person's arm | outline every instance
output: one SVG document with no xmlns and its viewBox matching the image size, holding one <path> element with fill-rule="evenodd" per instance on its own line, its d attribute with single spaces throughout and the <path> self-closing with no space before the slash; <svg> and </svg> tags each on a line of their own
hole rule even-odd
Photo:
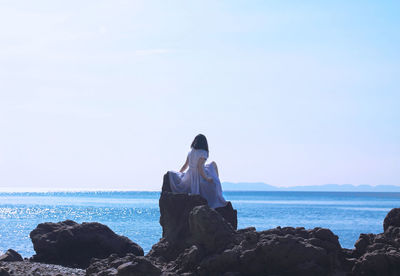
<svg viewBox="0 0 400 276">
<path fill-rule="evenodd" d="M 188 165 L 188 156 L 184 164 L 180 170 L 181 174 L 182 173 L 187 169 Z"/>
<path fill-rule="evenodd" d="M 213 182 L 213 179 L 207 176 L 204 171 L 204 166 L 206 159 L 204 158 L 200 158 L 198 162 L 198 169 L 200 174 L 206 181 L 210 183 Z"/>
</svg>

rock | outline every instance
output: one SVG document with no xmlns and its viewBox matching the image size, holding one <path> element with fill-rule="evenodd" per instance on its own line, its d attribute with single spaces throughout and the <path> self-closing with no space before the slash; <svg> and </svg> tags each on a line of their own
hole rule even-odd
<svg viewBox="0 0 400 276">
<path fill-rule="evenodd" d="M 204 199 L 197 195 L 176 194 L 169 191 L 169 177 L 165 176 L 160 201 L 160 223 L 163 229 L 163 238 L 156 244 L 145 258 L 153 261 L 161 270 L 164 274 L 195 275 L 334 275 L 344 275 L 345 271 L 342 263 L 346 263 L 347 270 L 352 269 L 353 263 L 346 261 L 337 237 L 329 229 L 317 228 L 310 230 L 288 227 L 271 229 L 266 231 L 258 232 L 252 227 L 235 231 L 233 223 L 229 223 L 221 213 L 208 207 Z M 236 214 L 230 204 L 226 211 L 236 218 Z"/>
<path fill-rule="evenodd" d="M 161 191 L 164 192 L 172 192 L 171 188 L 170 187 L 170 183 L 169 172 L 165 173 L 167 174 L 164 174 L 163 178 L 163 182 Z"/>
<path fill-rule="evenodd" d="M 354 264 L 351 270 L 354 276 L 369 275 L 400 275 L 400 227 L 388 226 L 384 233 L 376 234 L 361 234 L 355 245 L 355 249 L 353 252 L 353 256 L 355 257 Z"/>
<path fill-rule="evenodd" d="M 0 267 L 0 276 L 10 276 L 9 272 L 4 268 L 2 267 Z"/>
<path fill-rule="evenodd" d="M 105 259 L 100 260 L 98 259 L 93 259 L 89 267 L 87 268 L 86 273 L 87 276 L 111 276 L 115 275 L 122 276 L 157 276 L 161 275 L 161 269 L 156 266 L 150 259 L 140 256 L 136 256 L 132 254 L 128 254 L 124 257 L 120 258 L 115 254 L 114 254 Z"/>
<path fill-rule="evenodd" d="M 5 276 L 11 275 L 16 276 L 85 276 L 85 271 L 81 269 L 64 267 L 59 265 L 45 264 L 27 261 L 28 260 L 23 261 L 7 262 L 1 262 L 0 264 L 4 271 L 2 272 L 0 271 L 0 276 L 4 275 Z"/>
<path fill-rule="evenodd" d="M 236 230 L 237 228 L 237 210 L 233 209 L 231 202 L 228 202 L 228 204 L 226 206 L 217 208 L 215 210 L 222 215 L 222 216 L 227 222 L 231 224 L 232 228 Z"/>
<path fill-rule="evenodd" d="M 216 211 L 205 205 L 194 207 L 189 216 L 189 223 L 190 233 L 192 237 L 193 243 L 202 246 L 209 252 L 215 252 L 233 242 L 234 231 L 231 225 Z"/>
<path fill-rule="evenodd" d="M 183 250 L 191 245 L 191 235 L 189 227 L 189 215 L 193 208 L 197 206 L 203 206 L 207 204 L 206 200 L 199 195 L 178 194 L 166 192 L 162 192 L 159 200 L 160 212 L 160 223 L 163 229 L 162 236 L 163 237 L 160 242 L 153 246 L 149 254 L 155 257 L 160 257 L 168 261 L 174 260 Z"/>
<path fill-rule="evenodd" d="M 202 253 L 200 249 L 195 245 L 194 245 L 189 248 L 185 249 L 180 256 L 179 254 L 178 258 L 174 261 L 175 266 L 171 269 L 177 272 L 180 272 L 194 270 L 197 266 L 203 254 Z"/>
<path fill-rule="evenodd" d="M 21 255 L 19 253 L 12 249 L 8 249 L 6 253 L 0 256 L 0 261 L 5 261 L 9 262 L 22 261 L 23 259 Z"/>
<path fill-rule="evenodd" d="M 390 211 L 384 220 L 384 232 L 380 234 L 361 234 L 359 239 L 355 244 L 355 249 L 342 249 L 338 241 L 338 237 L 329 230 L 319 227 L 309 230 L 303 228 L 281 227 L 258 232 L 252 227 L 235 231 L 233 219 L 237 217 L 231 205 L 225 209 L 232 218 L 226 219 L 228 215 L 218 210 L 213 210 L 206 205 L 203 199 L 197 196 L 179 195 L 170 192 L 169 185 L 169 179 L 166 174 L 160 200 L 161 224 L 163 228 L 163 237 L 146 257 L 155 260 L 164 273 L 176 273 L 180 275 L 319 275 L 379 276 L 384 275 L 400 275 L 400 208 L 396 208 Z M 172 248 L 177 249 L 171 255 Z"/>
<path fill-rule="evenodd" d="M 384 220 L 383 225 L 384 231 L 386 231 L 389 227 L 390 226 L 396 227 L 400 227 L 400 208 L 393 208 L 386 216 Z"/>
<path fill-rule="evenodd" d="M 63 222 L 53 223 L 43 223 L 38 225 L 30 234 L 36 254 L 32 258 L 33 261 L 62 265 L 72 267 L 86 268 L 89 265 L 91 258 L 105 258 L 114 253 L 123 256 L 129 253 L 140 256 L 144 255 L 143 249 L 138 245 L 126 237 L 115 234 L 111 229 L 106 226 L 99 223 L 85 223 L 79 224 L 73 221 L 68 220 Z"/>
<path fill-rule="evenodd" d="M 317 228 L 310 230 L 306 230 L 302 228 L 278 228 L 280 227 L 266 231 L 258 232 L 251 228 L 236 233 L 236 245 L 228 245 L 224 251 L 220 253 L 210 255 L 202 260 L 197 271 L 201 275 L 222 275 L 225 273 L 245 275 L 331 275 L 342 272 L 340 261 L 340 252 L 341 248 L 335 235 L 329 229 Z"/>
<path fill-rule="evenodd" d="M 146 257 L 156 263 L 163 273 L 175 273 L 181 275 L 329 275 L 345 273 L 342 263 L 344 258 L 338 239 L 329 229 L 317 228 L 310 230 L 288 227 L 271 229 L 266 231 L 258 232 L 252 227 L 235 231 L 233 223 L 229 223 L 221 213 L 208 207 L 204 199 L 197 195 L 176 194 L 169 191 L 169 179 L 166 174 L 160 200 L 160 223 L 163 228 L 163 238 L 152 249 Z M 227 212 L 236 218 L 236 214 L 231 205 L 228 205 Z"/>
<path fill-rule="evenodd" d="M 166 238 L 170 242 L 176 243 L 185 238 L 190 234 L 188 218 L 190 213 L 194 207 L 198 206 L 207 205 L 207 201 L 199 195 L 178 194 L 166 192 L 163 192 L 160 197 L 159 201 L 160 213 L 160 224 L 162 227 L 162 237 Z"/>
<path fill-rule="evenodd" d="M 353 265 L 351 269 L 352 276 L 371 275 L 400 275 L 400 208 L 395 208 L 390 211 L 385 218 L 384 223 L 384 232 L 379 234 L 361 234 L 355 245 L 355 249 L 351 253 L 352 261 Z"/>
<path fill-rule="evenodd" d="M 364 254 L 361 258 L 357 260 L 352 270 L 353 275 L 359 276 L 363 275 L 368 276 L 377 276 L 384 275 L 391 276 L 400 275 L 400 256 L 399 252 L 389 252 L 385 249 L 381 251 L 375 251 Z"/>
<path fill-rule="evenodd" d="M 133 275 L 138 276 L 157 276 L 161 275 L 161 270 L 150 261 L 150 260 L 143 257 L 136 257 L 130 262 L 118 266 L 117 271 L 118 271 L 117 275 L 124 276 L 129 276 Z"/>
<path fill-rule="evenodd" d="M 162 191 L 159 204 L 160 204 L 160 214 L 164 211 L 174 211 L 174 208 L 182 208 L 187 211 L 187 210 L 196 206 L 202 205 L 206 205 L 207 201 L 199 195 L 190 195 L 191 197 L 190 199 L 186 198 L 187 194 L 180 194 L 185 195 L 177 198 L 170 198 L 171 194 L 178 195 L 171 192 L 169 176 L 168 171 L 164 176 L 163 180 Z M 214 209 L 221 214 L 227 222 L 229 222 L 234 229 L 237 230 L 237 210 L 233 209 L 231 202 L 227 202 L 229 203 L 225 206 Z M 177 205 L 170 206 L 164 205 L 165 201 L 176 203 Z M 160 220 L 160 224 L 163 226 L 162 222 L 166 222 L 166 218 L 161 214 Z M 189 214 L 186 212 L 180 212 L 177 210 L 179 214 L 183 216 Z M 175 209 L 176 212 L 171 212 L 175 215 L 177 214 Z M 164 226 L 163 228 L 163 234 L 164 232 Z M 181 217 L 179 215 L 177 217 Z M 185 205 L 188 204 L 188 206 Z"/>
<path fill-rule="evenodd" d="M 93 259 L 86 272 L 88 276 L 135 275 L 153 275 L 174 276 L 178 275 L 193 276 L 236 276 L 240 275 L 251 276 L 255 275 L 304 276 L 312 275 L 319 276 L 379 276 L 384 275 L 391 276 L 400 275 L 400 228 L 396 222 L 396 211 L 389 212 L 385 232 L 378 234 L 361 234 L 359 239 L 355 244 L 355 249 L 342 249 L 337 236 L 329 229 L 317 227 L 309 230 L 302 227 L 279 227 L 259 232 L 253 227 L 237 230 L 217 211 L 208 207 L 204 199 L 197 195 L 175 194 L 170 192 L 164 186 L 160 198 L 160 223 L 163 228 L 163 236 L 145 257 L 128 254 L 123 257 L 113 254 L 103 260 Z"/>
<path fill-rule="evenodd" d="M 192 210 L 197 206 L 207 206 L 207 201 L 199 195 L 180 194 L 171 192 L 168 173 L 164 175 L 164 180 L 162 188 L 162 192 L 159 200 L 160 214 L 160 223 L 162 227 L 162 238 L 157 244 L 153 245 L 152 249 L 149 253 L 149 256 L 160 259 L 160 261 L 170 261 L 174 260 L 187 248 L 191 246 L 195 243 L 193 240 L 193 232 L 190 231 L 189 222 L 189 216 Z M 229 201 L 228 205 L 222 208 L 218 208 L 212 213 L 216 213 L 227 222 L 231 224 L 231 228 L 235 229 L 237 226 L 237 213 Z"/>
</svg>

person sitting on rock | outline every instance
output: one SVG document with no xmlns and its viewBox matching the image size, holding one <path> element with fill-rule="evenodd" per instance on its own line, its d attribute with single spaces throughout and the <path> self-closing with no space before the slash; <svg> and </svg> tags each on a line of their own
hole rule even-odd
<svg viewBox="0 0 400 276">
<path fill-rule="evenodd" d="M 178 193 L 199 194 L 207 200 L 209 206 L 212 208 L 224 207 L 227 203 L 222 194 L 222 189 L 217 165 L 214 161 L 208 164 L 205 164 L 209 154 L 208 143 L 206 138 L 202 133 L 196 136 L 191 145 L 191 149 L 188 154 L 186 161 L 179 172 L 171 171 L 169 173 L 170 186 L 172 191 Z"/>
</svg>

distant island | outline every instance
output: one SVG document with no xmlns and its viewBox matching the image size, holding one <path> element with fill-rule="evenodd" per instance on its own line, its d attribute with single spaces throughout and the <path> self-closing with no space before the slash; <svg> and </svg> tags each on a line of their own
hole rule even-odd
<svg viewBox="0 0 400 276">
<path fill-rule="evenodd" d="M 304 191 L 327 192 L 400 192 L 400 186 L 388 185 L 379 185 L 375 186 L 367 185 L 357 185 L 345 184 L 341 185 L 337 184 L 330 184 L 311 186 L 304 186 L 282 187 L 278 187 L 264 183 L 260 182 L 246 183 L 240 182 L 242 183 L 223 182 L 222 185 L 224 191 Z"/>
</svg>

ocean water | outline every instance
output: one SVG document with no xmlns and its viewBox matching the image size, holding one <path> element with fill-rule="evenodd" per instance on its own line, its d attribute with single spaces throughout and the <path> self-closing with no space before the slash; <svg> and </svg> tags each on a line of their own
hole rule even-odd
<svg viewBox="0 0 400 276">
<path fill-rule="evenodd" d="M 150 250 L 152 245 L 160 239 L 162 230 L 159 224 L 159 210 L 158 206 L 159 192 L 52 192 L 50 193 L 0 193 L 0 251 L 5 251 L 9 248 L 15 249 L 25 257 L 31 257 L 34 252 L 29 236 L 30 231 L 34 229 L 37 224 L 44 222 L 56 222 L 69 219 L 79 222 L 99 222 L 107 225 L 117 233 L 126 236 L 143 247 L 146 253 Z M 385 216 L 391 209 L 400 205 L 400 193 L 368 193 L 346 192 L 224 192 L 225 199 L 232 201 L 233 206 L 238 210 L 238 227 L 242 228 L 254 225 L 259 231 L 279 226 L 302 226 L 306 228 L 323 227 L 329 228 L 338 236 L 342 247 L 352 248 L 360 233 L 379 233 L 383 231 L 382 223 Z"/>
</svg>

